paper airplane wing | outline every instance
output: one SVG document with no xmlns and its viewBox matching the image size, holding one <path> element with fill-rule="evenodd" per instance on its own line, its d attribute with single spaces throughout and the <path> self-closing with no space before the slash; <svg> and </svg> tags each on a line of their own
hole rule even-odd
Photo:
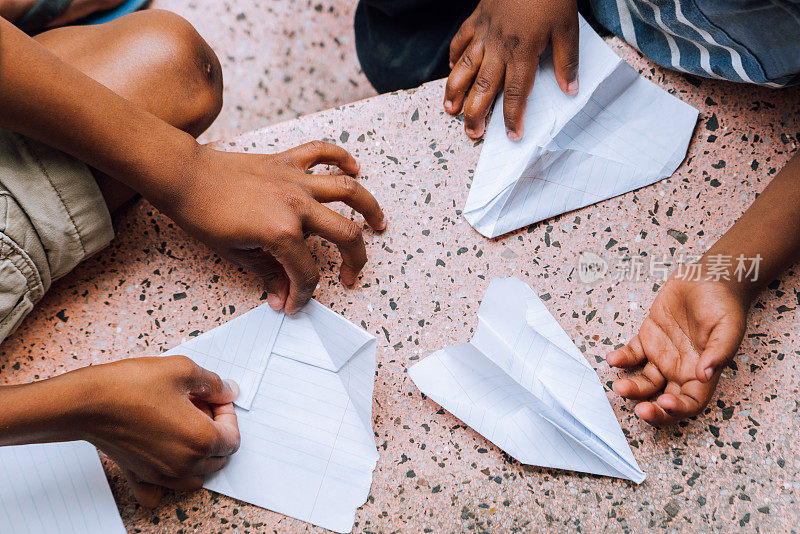
<svg viewBox="0 0 800 534">
<path fill-rule="evenodd" d="M 549 414 L 552 410 L 547 404 L 524 388 L 470 344 L 462 344 L 439 351 L 411 367 L 408 372 L 418 388 L 433 400 L 520 462 L 527 464 L 630 479 L 626 473 L 618 470 L 586 445 L 584 436 L 575 432 L 575 428 L 566 427 L 541 414 Z"/>
<path fill-rule="evenodd" d="M 551 61 L 542 63 L 525 115 L 526 126 L 543 120 L 554 125 L 550 131 L 544 132 L 539 128 L 527 133 L 520 143 L 511 142 L 506 136 L 502 114 L 495 113 L 490 122 L 464 214 L 468 221 L 482 234 L 493 237 L 544 219 L 616 196 L 670 176 L 684 159 L 698 111 L 641 77 L 614 53 L 582 19 L 580 39 L 581 71 L 581 91 L 576 97 L 565 97 L 557 86 Z M 543 109 L 550 109 L 543 119 L 535 115 Z M 495 106 L 502 108 L 502 96 Z M 541 104 L 550 101 L 550 107 Z"/>
<path fill-rule="evenodd" d="M 478 328 L 470 343 L 445 349 L 415 365 L 408 371 L 421 390 L 513 456 L 523 462 L 621 477 L 641 482 L 645 476 L 636 463 L 596 373 L 529 287 L 518 278 L 492 279 L 480 307 Z M 568 462 L 558 463 L 548 447 L 554 447 Z M 536 437 L 547 433 L 553 437 L 542 439 Z M 534 438 L 524 439 L 528 433 Z"/>
<path fill-rule="evenodd" d="M 592 369 L 578 348 L 531 288 L 523 281 L 515 277 L 502 278 L 496 277 L 491 280 L 482 300 L 478 313 L 479 327 L 472 342 L 481 349 L 484 337 L 489 336 L 486 342 L 490 348 L 500 344 L 506 345 L 508 358 L 521 357 L 522 353 L 514 350 L 514 345 L 520 342 L 520 337 L 527 328 L 532 328 L 546 339 L 587 368 Z M 488 350 L 497 351 L 493 348 Z"/>
<path fill-rule="evenodd" d="M 235 380 L 240 388 L 240 396 L 234 403 L 243 409 L 250 409 L 270 357 L 271 352 L 285 315 L 275 311 L 265 304 L 249 311 L 209 331 L 191 339 L 166 352 L 161 356 L 182 355 L 189 357 L 199 365 L 218 374 L 222 377 Z"/>
</svg>

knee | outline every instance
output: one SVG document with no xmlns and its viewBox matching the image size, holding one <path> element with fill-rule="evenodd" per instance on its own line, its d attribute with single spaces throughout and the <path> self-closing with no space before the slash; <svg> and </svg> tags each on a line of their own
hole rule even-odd
<svg viewBox="0 0 800 534">
<path fill-rule="evenodd" d="M 181 108 L 178 114 L 183 116 L 181 127 L 196 136 L 203 132 L 215 119 L 221 110 L 223 97 L 223 83 L 221 66 L 215 53 L 189 22 L 179 15 L 164 10 L 145 10 L 137 14 L 138 41 L 140 46 L 145 46 L 152 51 L 151 56 L 158 63 L 157 68 L 175 79 L 174 87 L 183 94 L 175 101 L 180 103 Z"/>
</svg>

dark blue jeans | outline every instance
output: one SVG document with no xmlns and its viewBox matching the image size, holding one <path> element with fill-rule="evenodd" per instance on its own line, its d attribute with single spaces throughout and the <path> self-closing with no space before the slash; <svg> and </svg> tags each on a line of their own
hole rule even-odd
<svg viewBox="0 0 800 534">
<path fill-rule="evenodd" d="M 478 4 L 479 0 L 360 0 L 355 16 L 356 49 L 362 69 L 376 90 L 382 93 L 416 87 L 425 82 L 449 76 L 449 45 L 454 35 Z M 595 23 L 588 0 L 579 0 L 578 5 L 583 16 L 600 32 L 607 34 L 606 30 Z"/>
<path fill-rule="evenodd" d="M 356 49 L 362 69 L 376 90 L 380 93 L 415 87 L 430 80 L 446 77 L 449 73 L 449 45 L 452 38 L 477 5 L 479 0 L 360 0 L 355 16 Z"/>
</svg>

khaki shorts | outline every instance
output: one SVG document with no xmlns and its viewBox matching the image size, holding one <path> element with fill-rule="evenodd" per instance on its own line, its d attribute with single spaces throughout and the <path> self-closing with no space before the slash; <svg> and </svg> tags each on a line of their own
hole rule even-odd
<svg viewBox="0 0 800 534">
<path fill-rule="evenodd" d="M 14 133 L 0 129 L 0 342 L 13 332 L 49 288 L 52 282 L 69 272 L 80 262 L 106 246 L 113 237 L 113 230 L 109 213 L 100 191 L 88 167 L 79 161 L 57 150 Z"/>
</svg>

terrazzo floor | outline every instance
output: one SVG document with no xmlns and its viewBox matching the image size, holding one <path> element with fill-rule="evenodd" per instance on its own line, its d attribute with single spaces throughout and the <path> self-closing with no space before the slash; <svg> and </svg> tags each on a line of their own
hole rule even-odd
<svg viewBox="0 0 800 534">
<path fill-rule="evenodd" d="M 224 138 L 281 121 L 373 96 L 375 92 L 361 71 L 356 57 L 352 22 L 356 0 L 261 0 L 249 1 L 221 0 L 153 0 L 152 7 L 174 11 L 190 21 L 216 52 L 222 65 L 225 82 L 223 109 L 218 119 L 201 138 L 207 141 Z"/>
<path fill-rule="evenodd" d="M 460 215 L 480 148 L 463 135 L 462 123 L 441 111 L 441 81 L 416 90 L 374 98 L 236 136 L 240 132 L 372 94 L 356 65 L 349 22 L 353 6 L 346 2 L 255 2 L 246 6 L 156 0 L 156 6 L 174 9 L 194 22 L 221 57 L 227 81 L 225 109 L 207 138 L 225 138 L 215 146 L 231 151 L 274 152 L 314 138 L 333 140 L 351 151 L 361 163 L 363 182 L 381 202 L 390 222 L 384 234 L 365 233 L 370 260 L 359 288 L 346 291 L 336 280 L 337 253 L 328 243 L 312 239 L 323 277 L 315 298 L 379 337 L 378 362 L 373 409 L 374 429 L 380 457 L 369 498 L 356 515 L 355 532 L 427 532 L 600 531 L 790 531 L 798 526 L 800 369 L 800 277 L 796 265 L 770 286 L 751 310 L 748 331 L 734 366 L 726 371 L 714 402 L 699 417 L 668 429 L 656 430 L 635 418 L 631 405 L 609 391 L 609 398 L 647 480 L 640 486 L 621 480 L 521 465 L 419 393 L 407 375 L 407 367 L 439 348 L 467 340 L 475 328 L 478 303 L 491 277 L 515 275 L 526 281 L 543 299 L 607 386 L 616 375 L 603 360 L 605 354 L 634 335 L 660 285 L 659 280 L 622 281 L 607 276 L 588 286 L 576 278 L 577 254 L 588 250 L 608 259 L 639 255 L 702 253 L 744 210 L 800 143 L 800 91 L 779 92 L 691 78 L 657 69 L 615 39 L 611 45 L 643 73 L 702 112 L 687 159 L 673 178 L 492 240 L 478 235 Z M 37 379 L 93 363 L 156 354 L 181 342 L 194 330 L 205 331 L 263 302 L 261 281 L 221 261 L 142 200 L 116 218 L 117 237 L 110 247 L 59 281 L 13 337 L 0 346 L 0 376 L 6 384 Z M 206 491 L 169 495 L 153 513 L 136 506 L 116 466 L 104 463 L 125 524 L 133 532 L 302 532 L 322 529 Z"/>
</svg>

